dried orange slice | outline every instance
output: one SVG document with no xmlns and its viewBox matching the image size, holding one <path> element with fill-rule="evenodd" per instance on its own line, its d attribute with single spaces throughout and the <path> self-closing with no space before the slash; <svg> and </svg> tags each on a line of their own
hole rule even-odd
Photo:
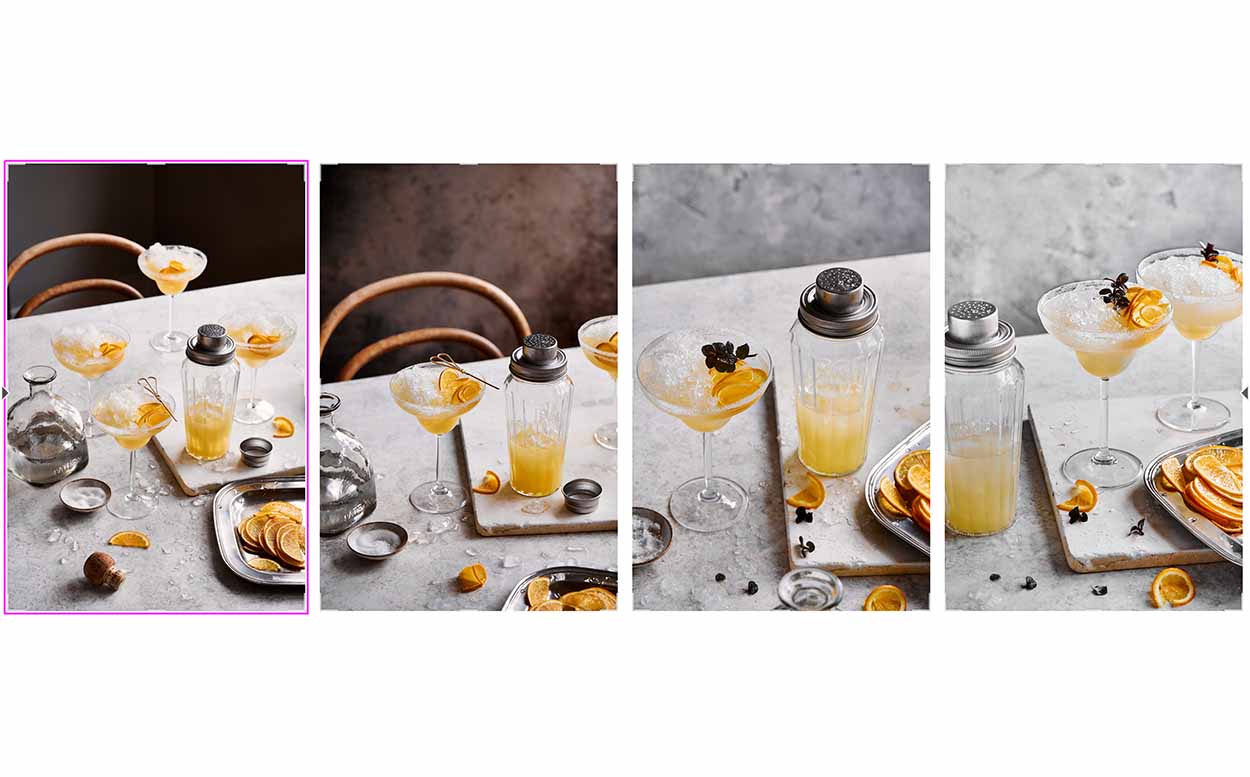
<svg viewBox="0 0 1250 777">
<path fill-rule="evenodd" d="M 472 402 L 478 398 L 482 391 L 482 386 L 477 381 L 470 379 L 465 379 L 456 388 L 452 396 L 452 402 L 456 404 L 466 404 Z"/>
<path fill-rule="evenodd" d="M 535 607 L 550 600 L 550 582 L 548 578 L 544 577 L 537 577 L 528 584 L 526 591 L 527 600 L 531 607 Z"/>
<path fill-rule="evenodd" d="M 150 548 L 151 544 L 149 538 L 143 533 L 136 531 L 123 531 L 115 534 L 108 540 L 108 544 L 115 546 L 146 549 Z"/>
<path fill-rule="evenodd" d="M 272 435 L 276 438 L 288 438 L 294 435 L 295 428 L 293 422 L 288 418 L 280 416 L 276 416 L 273 420 L 274 431 Z"/>
<path fill-rule="evenodd" d="M 610 353 L 614 354 L 618 353 L 617 343 L 613 340 L 598 343 L 595 347 L 595 349 L 606 353 Z"/>
<path fill-rule="evenodd" d="M 301 569 L 305 566 L 305 552 L 301 544 L 301 538 L 304 528 L 296 524 L 288 523 L 279 530 L 275 543 L 275 548 L 278 558 L 286 565 L 294 568 Z"/>
<path fill-rule="evenodd" d="M 529 608 L 530 611 L 565 611 L 574 608 L 568 608 L 558 600 L 549 600 Z"/>
<path fill-rule="evenodd" d="M 1182 466 L 1177 458 L 1173 457 L 1164 461 L 1161 466 L 1160 471 L 1163 481 L 1164 488 L 1168 490 L 1180 492 L 1185 487 L 1186 483 Z"/>
<path fill-rule="evenodd" d="M 455 390 L 460 383 L 467 379 L 454 369 L 446 368 L 440 372 L 437 382 L 437 387 L 441 394 L 449 398 L 454 394 Z"/>
<path fill-rule="evenodd" d="M 1174 608 L 1184 606 L 1192 602 L 1196 595 L 1196 589 L 1190 575 L 1182 569 L 1170 567 L 1160 570 L 1152 581 L 1150 592 L 1150 598 L 1152 605 L 1156 608 L 1162 608 L 1165 604 Z"/>
<path fill-rule="evenodd" d="M 264 525 L 269 519 L 269 515 L 262 513 L 256 513 L 243 521 L 239 526 L 239 533 L 245 544 L 259 549 L 261 547 L 260 542 L 260 536 L 263 531 Z"/>
<path fill-rule="evenodd" d="M 915 491 L 927 500 L 930 498 L 930 471 L 924 464 L 917 464 L 908 469 L 907 476 L 907 482 L 911 489 Z"/>
<path fill-rule="evenodd" d="M 806 488 L 788 498 L 785 502 L 792 507 L 803 507 L 809 509 L 817 509 L 822 505 L 826 495 L 825 487 L 822 481 L 810 473 L 805 473 L 809 482 Z"/>
<path fill-rule="evenodd" d="M 1243 485 L 1242 477 L 1234 472 L 1214 456 L 1205 454 L 1196 458 L 1193 464 L 1193 469 L 1196 475 L 1214 490 L 1229 500 L 1240 503 L 1242 501 Z"/>
<path fill-rule="evenodd" d="M 1212 517 L 1212 512 L 1228 520 L 1240 522 L 1242 518 L 1242 506 L 1226 498 L 1200 478 L 1196 478 L 1187 485 L 1183 493 L 1186 503 L 1194 509 L 1208 517 Z"/>
<path fill-rule="evenodd" d="M 271 501 L 262 505 L 257 512 L 261 513 L 289 518 L 298 523 L 303 523 L 303 512 L 299 507 L 289 502 L 283 501 Z"/>
<path fill-rule="evenodd" d="M 472 488 L 473 492 L 479 494 L 490 495 L 498 493 L 501 487 L 501 480 L 498 474 L 488 469 L 481 482 Z"/>
<path fill-rule="evenodd" d="M 865 600 L 863 606 L 863 611 L 905 611 L 907 607 L 907 601 L 904 592 L 896 586 L 890 585 L 881 585 L 871 590 Z"/>
<path fill-rule="evenodd" d="M 1165 319 L 1167 315 L 1167 309 L 1160 305 L 1142 305 L 1133 307 L 1130 312 L 1131 320 L 1134 325 L 1140 328 L 1147 329 L 1152 328 Z"/>
<path fill-rule="evenodd" d="M 926 497 L 922 495 L 917 495 L 913 501 L 912 505 L 911 514 L 912 519 L 923 529 L 927 531 L 930 530 L 931 524 L 930 500 Z"/>
<path fill-rule="evenodd" d="M 138 409 L 138 415 L 135 422 L 140 426 L 145 427 L 155 426 L 163 422 L 170 417 L 169 411 L 159 402 L 142 403 Z"/>
<path fill-rule="evenodd" d="M 187 271 L 187 267 L 177 260 L 172 260 L 169 265 L 157 271 L 159 275 L 175 275 L 183 273 Z"/>
<path fill-rule="evenodd" d="M 1084 480 L 1077 480 L 1075 486 L 1075 492 L 1072 499 L 1056 505 L 1058 509 L 1065 512 L 1077 508 L 1084 512 L 1092 511 L 1097 503 L 1098 494 L 1094 485 Z"/>
<path fill-rule="evenodd" d="M 278 563 L 271 559 L 267 558 L 254 558 L 247 561 L 248 566 L 259 571 L 268 572 L 281 572 L 282 568 Z"/>
<path fill-rule="evenodd" d="M 1191 465 L 1198 457 L 1209 455 L 1214 457 L 1234 471 L 1241 472 L 1243 465 L 1242 448 L 1218 445 L 1204 446 L 1188 455 L 1186 462 Z M 1192 469 L 1187 468 L 1188 472 L 1193 475 Z"/>
<path fill-rule="evenodd" d="M 900 488 L 915 490 L 909 483 L 907 479 L 907 474 L 912 467 L 920 464 L 927 470 L 931 470 L 930 453 L 928 449 L 909 452 L 901 458 L 894 471 L 894 478 Z"/>
<path fill-rule="evenodd" d="M 470 592 L 479 589 L 484 586 L 487 580 L 487 574 L 483 565 L 479 563 L 464 567 L 457 576 L 457 579 L 461 592 Z"/>
<path fill-rule="evenodd" d="M 280 342 L 283 337 L 279 334 L 272 335 L 268 334 L 254 333 L 247 338 L 247 344 L 251 346 L 263 346 L 275 344 Z"/>
<path fill-rule="evenodd" d="M 888 475 L 883 477 L 879 487 L 879 499 L 885 501 L 888 510 L 902 516 L 909 517 L 909 512 L 906 501 L 900 493 L 893 479 Z"/>
<path fill-rule="evenodd" d="M 107 357 L 116 352 L 123 351 L 126 347 L 125 343 L 104 342 L 99 345 L 99 349 L 102 355 Z"/>
<path fill-rule="evenodd" d="M 601 589 L 588 589 L 563 595 L 559 600 L 562 604 L 573 607 L 580 611 L 599 611 L 615 609 L 615 600 L 609 593 Z"/>
</svg>

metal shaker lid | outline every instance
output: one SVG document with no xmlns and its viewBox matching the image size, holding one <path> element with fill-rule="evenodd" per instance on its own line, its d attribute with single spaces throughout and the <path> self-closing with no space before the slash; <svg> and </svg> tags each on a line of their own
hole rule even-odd
<svg viewBox="0 0 1250 777">
<path fill-rule="evenodd" d="M 536 333 L 528 336 L 523 340 L 523 344 L 512 353 L 510 363 L 510 372 L 514 377 L 533 382 L 552 382 L 564 377 L 567 372 L 567 356 L 559 347 L 555 337 L 545 334 Z"/>
<path fill-rule="evenodd" d="M 864 284 L 860 273 L 848 268 L 838 267 L 824 270 L 818 276 L 815 283 L 805 289 L 801 296 L 798 317 L 805 327 L 818 335 L 835 338 L 848 338 L 862 334 L 875 326 L 878 320 L 877 300 L 872 290 Z"/>
<path fill-rule="evenodd" d="M 990 367 L 1010 361 L 1016 349 L 1014 329 L 1007 323 L 999 320 L 997 308 L 991 303 L 979 300 L 960 301 L 948 309 L 945 337 L 945 361 L 948 366 L 967 368 Z"/>
<path fill-rule="evenodd" d="M 226 364 L 234 360 L 236 348 L 234 342 L 226 333 L 225 328 L 217 324 L 205 324 L 198 327 L 197 334 L 188 339 L 186 349 L 186 357 L 195 363 L 208 366 L 217 366 Z"/>
</svg>

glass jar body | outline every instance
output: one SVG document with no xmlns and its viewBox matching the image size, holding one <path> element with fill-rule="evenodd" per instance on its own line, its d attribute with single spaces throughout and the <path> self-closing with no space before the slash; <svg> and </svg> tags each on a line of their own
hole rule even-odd
<svg viewBox="0 0 1250 777">
<path fill-rule="evenodd" d="M 1024 415 L 1025 374 L 1019 361 L 1012 359 L 1004 364 L 989 368 L 973 369 L 946 366 L 946 459 L 946 525 L 952 532 L 972 536 L 986 536 L 1006 530 L 1014 523 Z"/>
<path fill-rule="evenodd" d="M 504 385 L 511 480 L 511 487 L 520 495 L 534 497 L 546 496 L 558 490 L 562 485 L 563 465 L 572 406 L 573 384 L 567 375 L 550 382 L 533 382 L 509 375 Z"/>
<path fill-rule="evenodd" d="M 232 360 L 225 364 L 208 366 L 187 360 L 183 363 L 182 376 L 183 410 L 187 453 L 197 460 L 210 461 L 224 457 L 229 450 L 241 369 L 237 360 Z"/>
</svg>

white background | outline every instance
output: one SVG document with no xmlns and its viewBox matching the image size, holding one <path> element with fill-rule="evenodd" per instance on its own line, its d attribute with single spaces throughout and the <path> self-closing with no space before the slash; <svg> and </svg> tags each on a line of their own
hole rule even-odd
<svg viewBox="0 0 1250 777">
<path fill-rule="evenodd" d="M 133 617 L 8 616 L 0 619 L 0 770 L 7 774 L 153 774 L 343 772 L 563 774 L 647 770 L 714 775 L 841 772 L 994 774 L 1202 772 L 1244 767 L 1246 613 L 943 613 L 941 576 L 933 582 L 935 612 L 899 616 L 654 613 L 543 619 L 480 613 L 315 614 L 309 617 Z M 250 3 L 6 3 L 0 25 L 0 154 L 6 158 L 307 158 L 319 162 L 880 162 L 933 163 L 933 260 L 943 256 L 942 162 L 1247 162 L 1245 19 L 1211 14 L 1233 4 L 1048 2 L 1027 10 L 1014 3 L 856 3 L 854 12 L 779 3 L 511 3 L 426 14 L 413 3 Z M 620 316 L 630 322 L 630 195 L 620 194 Z M 934 332 L 941 333 L 942 272 L 935 268 L 931 302 Z M 620 478 L 631 483 L 629 424 L 623 418 Z M 312 291 L 317 293 L 317 189 L 313 183 Z M 932 387 L 936 430 L 943 398 L 939 380 Z M 619 406 L 630 408 L 632 385 L 621 382 Z"/>
</svg>

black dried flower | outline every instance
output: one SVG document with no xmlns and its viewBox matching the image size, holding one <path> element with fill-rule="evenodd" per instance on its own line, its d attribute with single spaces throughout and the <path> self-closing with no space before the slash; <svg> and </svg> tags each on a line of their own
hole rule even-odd
<svg viewBox="0 0 1250 777">
<path fill-rule="evenodd" d="M 731 341 L 710 343 L 702 346 L 701 352 L 705 358 L 705 363 L 708 368 L 717 370 L 718 372 L 731 373 L 736 370 L 738 361 L 753 357 L 748 344 L 742 344 L 736 348 Z"/>
<path fill-rule="evenodd" d="M 1084 522 L 1088 521 L 1088 514 L 1082 511 L 1077 507 L 1073 507 L 1068 513 L 1070 525 L 1080 522 Z"/>
<path fill-rule="evenodd" d="M 795 523 L 812 523 L 814 520 L 814 515 L 808 508 L 802 507 L 798 507 L 796 510 L 796 516 Z"/>
<path fill-rule="evenodd" d="M 1213 243 L 1206 242 L 1201 249 L 1201 254 L 1204 260 L 1205 261 L 1215 263 L 1218 252 Z"/>
<path fill-rule="evenodd" d="M 1130 301 L 1127 294 L 1129 277 L 1126 273 L 1120 273 L 1115 279 L 1104 278 L 1109 282 L 1109 286 L 1099 290 L 1100 295 L 1105 303 L 1112 306 L 1120 313 L 1126 312 L 1130 306 Z"/>
<path fill-rule="evenodd" d="M 1025 581 L 1022 588 L 1026 590 L 1031 590 L 1035 589 L 1038 585 L 1035 579 L 1030 576 L 1026 576 Z"/>
<path fill-rule="evenodd" d="M 759 587 L 755 581 L 749 581 L 747 585 L 746 592 L 749 595 L 754 595 L 759 592 Z"/>
<path fill-rule="evenodd" d="M 1108 589 L 1106 585 L 1096 585 L 1091 588 L 1093 595 L 1098 596 L 1104 596 L 1108 593 Z"/>
<path fill-rule="evenodd" d="M 1144 536 L 1144 529 L 1145 519 L 1144 517 L 1131 527 L 1127 536 Z"/>
<path fill-rule="evenodd" d="M 992 573 L 989 577 L 989 581 L 997 581 L 1001 579 L 1001 575 L 997 573 Z"/>
<path fill-rule="evenodd" d="M 726 575 L 722 573 L 716 573 L 715 578 L 715 582 L 724 582 L 726 579 Z"/>
</svg>

